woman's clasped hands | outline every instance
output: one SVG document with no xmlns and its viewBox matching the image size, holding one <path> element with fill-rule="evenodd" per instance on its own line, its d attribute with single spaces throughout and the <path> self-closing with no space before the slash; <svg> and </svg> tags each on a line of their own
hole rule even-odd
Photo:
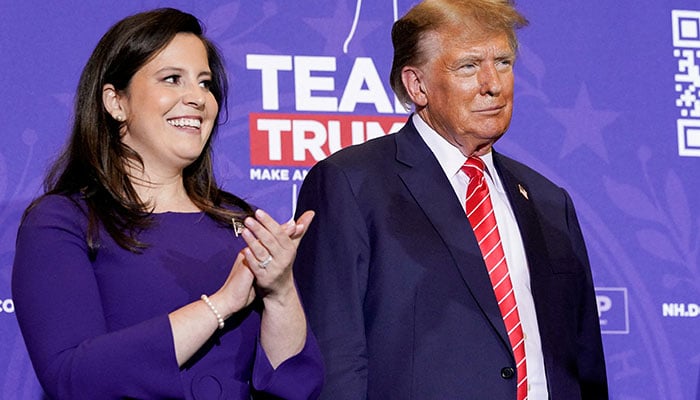
<svg viewBox="0 0 700 400">
<path fill-rule="evenodd" d="M 245 227 L 241 234 L 247 245 L 238 255 L 227 280 L 218 292 L 211 296 L 224 304 L 224 319 L 249 305 L 257 295 L 261 297 L 264 303 L 276 302 L 284 305 L 290 298 L 295 300 L 297 296 L 292 271 L 292 267 L 299 242 L 305 233 L 314 216 L 313 211 L 306 211 L 297 221 L 291 220 L 283 224 L 279 224 L 268 214 L 259 208 L 255 213 L 255 218 L 247 217 L 244 221 Z"/>
</svg>

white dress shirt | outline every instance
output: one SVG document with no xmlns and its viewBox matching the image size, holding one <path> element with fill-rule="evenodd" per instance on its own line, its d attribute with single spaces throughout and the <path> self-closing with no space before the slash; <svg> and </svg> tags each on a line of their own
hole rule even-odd
<svg viewBox="0 0 700 400">
<path fill-rule="evenodd" d="M 541 343 L 533 298 L 531 292 L 529 271 L 524 247 L 518 225 L 500 179 L 494 166 L 492 152 L 480 157 L 486 166 L 485 177 L 490 192 L 498 228 L 512 283 L 524 334 L 528 384 L 528 400 L 547 400 L 548 394 Z M 461 205 L 465 209 L 467 186 L 470 179 L 460 170 L 467 158 L 461 152 L 426 124 L 418 114 L 413 114 L 412 120 L 422 138 L 435 156 L 450 182 Z"/>
</svg>

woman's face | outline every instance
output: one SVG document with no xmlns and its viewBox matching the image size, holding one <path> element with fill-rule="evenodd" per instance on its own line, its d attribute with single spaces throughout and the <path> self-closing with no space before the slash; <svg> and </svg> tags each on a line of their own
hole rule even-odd
<svg viewBox="0 0 700 400">
<path fill-rule="evenodd" d="M 117 96 L 126 119 L 121 131 L 122 141 L 140 155 L 144 163 L 145 173 L 166 176 L 180 174 L 183 169 L 199 157 L 211 133 L 218 111 L 218 104 L 209 89 L 212 78 L 205 46 L 197 36 L 187 33 L 180 33 L 159 53 L 134 74 L 127 88 Z"/>
</svg>

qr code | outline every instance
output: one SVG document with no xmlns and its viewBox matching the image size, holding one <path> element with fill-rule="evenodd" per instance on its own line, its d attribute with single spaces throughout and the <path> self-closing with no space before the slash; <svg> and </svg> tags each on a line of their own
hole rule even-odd
<svg viewBox="0 0 700 400">
<path fill-rule="evenodd" d="M 680 117 L 677 121 L 679 154 L 685 156 L 700 156 L 700 11 L 686 10 L 672 10 L 673 48 L 673 54 L 678 66 L 674 79 L 677 96 L 675 105 L 679 109 Z"/>
</svg>

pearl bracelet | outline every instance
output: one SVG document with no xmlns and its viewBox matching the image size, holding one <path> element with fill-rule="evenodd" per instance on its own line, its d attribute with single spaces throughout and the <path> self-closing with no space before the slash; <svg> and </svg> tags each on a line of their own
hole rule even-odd
<svg viewBox="0 0 700 400">
<path fill-rule="evenodd" d="M 203 294 L 202 293 L 201 298 L 214 314 L 217 320 L 218 324 L 218 329 L 223 329 L 224 327 L 224 321 L 221 315 L 209 299 L 207 295 Z"/>
</svg>

